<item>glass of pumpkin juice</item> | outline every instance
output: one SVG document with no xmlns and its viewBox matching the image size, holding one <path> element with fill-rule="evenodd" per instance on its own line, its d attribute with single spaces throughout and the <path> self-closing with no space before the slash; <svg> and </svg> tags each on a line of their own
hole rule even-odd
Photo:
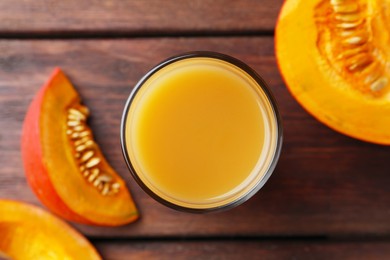
<svg viewBox="0 0 390 260">
<path fill-rule="evenodd" d="M 131 173 L 140 186 L 156 200 L 172 208 L 189 212 L 207 212 L 230 208 L 238 205 L 250 198 L 263 186 L 275 168 L 280 153 L 282 142 L 282 128 L 280 118 L 274 98 L 265 83 L 257 73 L 244 63 L 232 57 L 214 52 L 191 52 L 171 58 L 159 64 L 146 74 L 137 84 L 130 95 L 124 109 L 121 128 L 121 141 L 124 157 Z"/>
</svg>

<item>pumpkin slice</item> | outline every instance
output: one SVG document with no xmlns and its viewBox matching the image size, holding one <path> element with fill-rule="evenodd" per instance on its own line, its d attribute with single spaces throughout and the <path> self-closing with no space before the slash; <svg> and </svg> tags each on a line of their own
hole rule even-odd
<svg viewBox="0 0 390 260">
<path fill-rule="evenodd" d="M 86 123 L 89 112 L 87 108 L 80 104 L 80 97 L 64 74 L 57 68 L 50 80 L 39 92 L 31 104 L 25 119 L 22 136 L 22 154 L 26 175 L 30 185 L 40 200 L 51 210 L 58 215 L 71 221 L 87 224 L 114 226 L 121 225 L 134 221 L 138 216 L 137 210 L 130 194 L 124 182 L 106 161 L 94 139 L 91 130 Z"/>
<path fill-rule="evenodd" d="M 6 200 L 0 200 L 0 259 L 96 259 L 102 259 L 94 248 L 82 235 L 77 232 L 66 223 L 47 212 L 34 206 L 28 204 Z"/>
<path fill-rule="evenodd" d="M 335 130 L 355 138 L 379 144 L 390 145 L 390 5 L 390 0 L 287 0 L 284 5 L 280 14 L 276 30 L 276 53 L 280 70 L 291 93 L 303 107 L 319 120 Z"/>
</svg>

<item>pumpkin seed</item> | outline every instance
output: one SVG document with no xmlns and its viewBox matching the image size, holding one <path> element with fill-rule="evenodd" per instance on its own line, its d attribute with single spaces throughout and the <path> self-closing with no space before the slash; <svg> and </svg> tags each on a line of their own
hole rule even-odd
<svg viewBox="0 0 390 260">
<path fill-rule="evenodd" d="M 358 22 L 360 19 L 360 15 L 356 13 L 352 13 L 354 14 L 344 14 L 336 15 L 335 18 L 337 21 L 346 22 Z"/>
<path fill-rule="evenodd" d="M 331 5 L 338 5 L 346 3 L 345 2 L 345 0 L 330 0 Z"/>
<path fill-rule="evenodd" d="M 96 168 L 94 168 L 90 171 L 93 173 L 101 174 L 100 173 L 100 169 Z"/>
<path fill-rule="evenodd" d="M 108 195 L 108 194 L 110 190 L 110 186 L 106 183 L 105 183 L 101 192 L 102 195 L 104 196 Z"/>
<path fill-rule="evenodd" d="M 100 175 L 99 175 L 98 179 L 102 182 L 109 182 L 113 179 L 112 178 L 110 175 L 106 174 L 102 174 Z"/>
<path fill-rule="evenodd" d="M 71 135 L 71 139 L 75 139 L 79 138 L 79 133 L 76 132 Z"/>
<path fill-rule="evenodd" d="M 95 145 L 94 141 L 90 140 L 89 140 L 87 141 L 86 141 L 84 145 L 88 148 L 90 148 L 94 146 Z"/>
<path fill-rule="evenodd" d="M 121 185 L 118 183 L 116 182 L 111 185 L 112 189 L 119 189 Z"/>
<path fill-rule="evenodd" d="M 101 158 L 95 157 L 92 158 L 88 160 L 90 161 L 87 161 L 85 165 L 87 169 L 88 168 L 91 168 L 99 164 L 101 160 L 99 159 Z"/>
<path fill-rule="evenodd" d="M 68 116 L 68 120 L 80 121 L 83 119 L 81 118 L 80 117 L 75 115 L 71 113 L 69 113 Z"/>
<path fill-rule="evenodd" d="M 81 152 L 85 150 L 93 147 L 94 146 L 94 142 L 91 140 L 86 141 L 85 143 L 78 145 L 76 145 L 76 150 L 77 152 Z"/>
<path fill-rule="evenodd" d="M 85 170 L 83 173 L 84 177 L 88 177 L 90 173 L 90 171 L 89 170 Z"/>
<path fill-rule="evenodd" d="M 88 151 L 86 151 L 81 158 L 81 162 L 85 162 L 91 158 L 94 154 L 94 152 L 90 150 Z"/>
<path fill-rule="evenodd" d="M 84 131 L 80 133 L 79 136 L 82 137 L 90 136 L 92 134 L 88 131 Z"/>
<path fill-rule="evenodd" d="M 79 106 L 78 109 L 78 111 L 82 113 L 84 116 L 88 116 L 89 114 L 89 109 L 87 107 L 83 106 Z"/>
<path fill-rule="evenodd" d="M 368 53 L 369 51 L 369 49 L 367 45 L 366 44 L 364 45 L 359 46 L 352 48 L 348 48 L 350 49 L 346 50 L 340 54 L 339 54 L 337 58 L 340 59 L 348 58 L 353 56 L 364 52 Z"/>
<path fill-rule="evenodd" d="M 349 71 L 353 72 L 362 70 L 371 64 L 373 61 L 371 57 L 371 56 L 366 53 L 362 53 L 358 55 L 356 55 L 349 60 L 349 62 L 352 64 L 347 67 Z"/>
<path fill-rule="evenodd" d="M 81 120 L 85 120 L 86 118 L 86 117 L 83 113 L 76 109 L 72 108 L 70 108 L 69 111 L 70 115 L 71 115 Z"/>
<path fill-rule="evenodd" d="M 93 170 L 92 171 L 88 178 L 88 181 L 92 183 L 99 174 L 99 171 L 96 171 L 95 169 Z"/>
<path fill-rule="evenodd" d="M 340 35 L 340 36 L 344 38 L 349 37 L 355 35 L 356 35 L 356 30 L 343 30 L 339 33 Z"/>
<path fill-rule="evenodd" d="M 378 79 L 370 85 L 371 90 L 375 92 L 382 90 L 388 83 L 388 79 L 386 77 L 382 77 Z"/>
<path fill-rule="evenodd" d="M 77 145 L 75 150 L 78 152 L 81 152 L 85 150 L 86 149 L 88 148 L 84 145 L 86 144 L 80 144 L 82 145 Z"/>
<path fill-rule="evenodd" d="M 101 181 L 99 179 L 99 177 L 96 179 L 95 180 L 93 183 L 93 186 L 98 187 L 99 185 L 100 183 L 101 185 Z"/>
<path fill-rule="evenodd" d="M 377 80 L 382 74 L 382 72 L 379 67 L 378 63 L 376 63 L 372 65 L 374 66 L 370 66 L 370 68 L 365 69 L 364 72 L 368 71 L 368 75 L 366 77 L 364 81 L 365 84 L 370 84 Z"/>
<path fill-rule="evenodd" d="M 79 121 L 69 120 L 67 123 L 68 126 L 72 126 L 71 127 L 80 125 L 80 122 Z"/>
<path fill-rule="evenodd" d="M 355 3 L 349 3 L 351 4 L 334 5 L 333 6 L 334 11 L 337 13 L 354 13 L 358 11 L 358 5 Z"/>
<path fill-rule="evenodd" d="M 83 138 L 82 138 L 79 140 L 75 141 L 74 145 L 77 146 L 78 146 L 85 143 L 91 139 L 85 137 Z"/>
<path fill-rule="evenodd" d="M 84 130 L 86 128 L 82 125 L 77 125 L 79 126 L 76 126 L 72 129 L 75 131 L 80 132 Z"/>
<path fill-rule="evenodd" d="M 368 40 L 367 39 L 360 36 L 353 36 L 349 38 L 347 38 L 344 42 L 345 44 L 350 45 L 359 45 L 364 43 Z"/>
<path fill-rule="evenodd" d="M 338 23 L 336 26 L 336 27 L 344 29 L 352 29 L 356 28 L 363 23 L 363 20 L 359 20 L 361 21 L 353 22 L 346 22 Z"/>
</svg>

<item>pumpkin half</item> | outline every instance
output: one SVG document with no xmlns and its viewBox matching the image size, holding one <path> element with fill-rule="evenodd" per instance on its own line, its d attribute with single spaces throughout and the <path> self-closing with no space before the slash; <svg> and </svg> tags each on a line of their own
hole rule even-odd
<svg viewBox="0 0 390 260">
<path fill-rule="evenodd" d="M 0 259 L 96 259 L 102 259 L 94 248 L 82 235 L 77 232 L 66 223 L 47 212 L 34 206 L 24 203 L 6 200 L 0 200 Z"/>
<path fill-rule="evenodd" d="M 116 172 L 110 167 L 93 138 L 92 132 L 86 123 L 89 112 L 87 108 L 80 104 L 80 97 L 69 81 L 60 69 L 56 69 L 49 81 L 39 92 L 31 104 L 25 119 L 22 136 L 22 154 L 27 180 L 41 202 L 58 215 L 68 220 L 86 224 L 113 226 L 122 225 L 134 221 L 138 216 L 138 212 L 130 194 L 124 182 Z"/>
<path fill-rule="evenodd" d="M 290 91 L 302 106 L 321 122 L 342 133 L 358 139 L 379 144 L 390 145 L 390 5 L 390 0 L 287 0 L 284 5 L 280 14 L 276 30 L 276 54 L 281 73 Z"/>
</svg>

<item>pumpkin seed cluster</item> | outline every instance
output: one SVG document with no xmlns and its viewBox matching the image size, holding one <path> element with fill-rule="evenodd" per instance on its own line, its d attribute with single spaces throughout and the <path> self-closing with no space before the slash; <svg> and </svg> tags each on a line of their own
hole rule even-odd
<svg viewBox="0 0 390 260">
<path fill-rule="evenodd" d="M 102 170 L 101 164 L 101 158 L 97 156 L 97 150 L 98 148 L 93 138 L 92 133 L 86 122 L 89 112 L 87 108 L 83 106 L 69 108 L 67 111 L 67 135 L 73 148 L 74 157 L 78 164 L 80 171 L 87 182 L 94 186 L 103 196 L 113 195 L 119 192 L 120 188 L 120 183 L 116 182 L 112 176 Z"/>
</svg>

